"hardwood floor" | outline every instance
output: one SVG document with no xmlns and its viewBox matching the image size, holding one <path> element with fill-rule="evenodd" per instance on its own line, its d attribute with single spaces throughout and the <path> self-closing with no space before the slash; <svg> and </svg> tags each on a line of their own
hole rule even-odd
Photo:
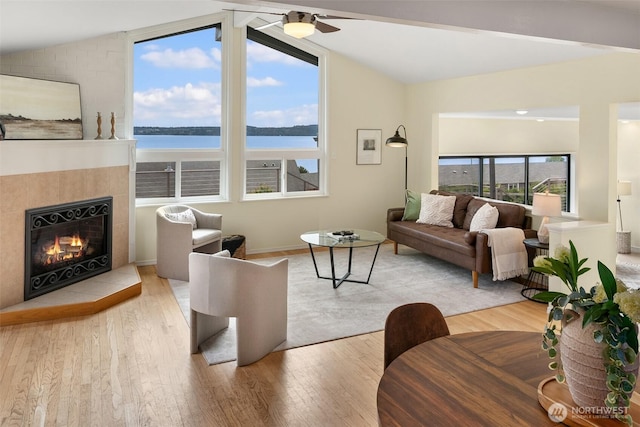
<svg viewBox="0 0 640 427">
<path fill-rule="evenodd" d="M 158 278 L 152 266 L 139 268 L 143 286 L 141 295 L 94 315 L 69 319 L 0 327 L 0 426 L 39 426 L 43 425 L 90 426 L 377 426 L 376 391 L 383 368 L 383 333 L 379 332 L 271 354 L 253 365 L 237 369 L 235 362 L 208 366 L 202 356 L 189 354 L 189 330 L 166 280 Z M 541 331 L 546 317 L 546 306 L 528 301 L 496 308 L 447 318 L 451 333 L 497 329 Z"/>
</svg>

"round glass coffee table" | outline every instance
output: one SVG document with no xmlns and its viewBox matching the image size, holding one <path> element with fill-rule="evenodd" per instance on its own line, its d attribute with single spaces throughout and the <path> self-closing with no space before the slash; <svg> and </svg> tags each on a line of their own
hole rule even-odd
<svg viewBox="0 0 640 427">
<path fill-rule="evenodd" d="M 317 277 L 324 279 L 332 280 L 334 290 L 344 282 L 368 284 L 376 260 L 380 245 L 385 241 L 385 237 L 381 234 L 373 231 L 358 229 L 350 229 L 348 230 L 328 230 L 310 231 L 302 234 L 300 238 L 309 245 L 310 251 Z M 353 248 L 377 246 L 366 281 L 362 280 L 352 280 L 347 278 L 351 275 Z M 325 247 L 329 249 L 331 269 L 331 277 L 320 276 L 312 246 Z M 336 278 L 333 248 L 349 248 L 348 263 L 348 270 L 341 278 Z"/>
</svg>

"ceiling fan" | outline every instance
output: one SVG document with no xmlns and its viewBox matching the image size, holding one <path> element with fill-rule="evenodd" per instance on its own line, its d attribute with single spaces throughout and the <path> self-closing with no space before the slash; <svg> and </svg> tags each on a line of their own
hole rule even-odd
<svg viewBox="0 0 640 427">
<path fill-rule="evenodd" d="M 249 11 L 235 10 L 241 12 L 258 13 L 262 14 L 281 15 L 282 19 L 254 28 L 259 30 L 282 23 L 285 34 L 298 38 L 303 38 L 311 35 L 317 30 L 323 33 L 339 32 L 340 28 L 327 24 L 321 21 L 325 19 L 352 19 L 350 18 L 313 13 L 296 11 L 291 11 L 287 13 Z"/>
</svg>

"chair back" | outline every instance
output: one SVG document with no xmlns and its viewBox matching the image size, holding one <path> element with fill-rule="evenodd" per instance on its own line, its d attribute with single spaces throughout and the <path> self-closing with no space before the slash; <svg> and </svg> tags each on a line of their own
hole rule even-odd
<svg viewBox="0 0 640 427">
<path fill-rule="evenodd" d="M 417 345 L 435 338 L 450 335 L 449 330 L 443 315 L 437 307 L 429 303 L 413 303 L 400 306 L 391 311 L 386 320 L 385 324 L 384 347 L 384 370 L 388 367 L 391 362 L 401 354 L 413 347 Z"/>
</svg>

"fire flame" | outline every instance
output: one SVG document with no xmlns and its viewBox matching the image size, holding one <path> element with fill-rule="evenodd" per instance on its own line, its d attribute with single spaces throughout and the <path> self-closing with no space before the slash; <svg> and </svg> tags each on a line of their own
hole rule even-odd
<svg viewBox="0 0 640 427">
<path fill-rule="evenodd" d="M 71 236 L 64 236 L 61 238 L 57 235 L 53 244 L 49 248 L 45 250 L 44 265 L 50 265 L 62 261 L 64 261 L 83 256 L 85 253 L 86 242 L 82 240 L 78 234 Z"/>
</svg>

